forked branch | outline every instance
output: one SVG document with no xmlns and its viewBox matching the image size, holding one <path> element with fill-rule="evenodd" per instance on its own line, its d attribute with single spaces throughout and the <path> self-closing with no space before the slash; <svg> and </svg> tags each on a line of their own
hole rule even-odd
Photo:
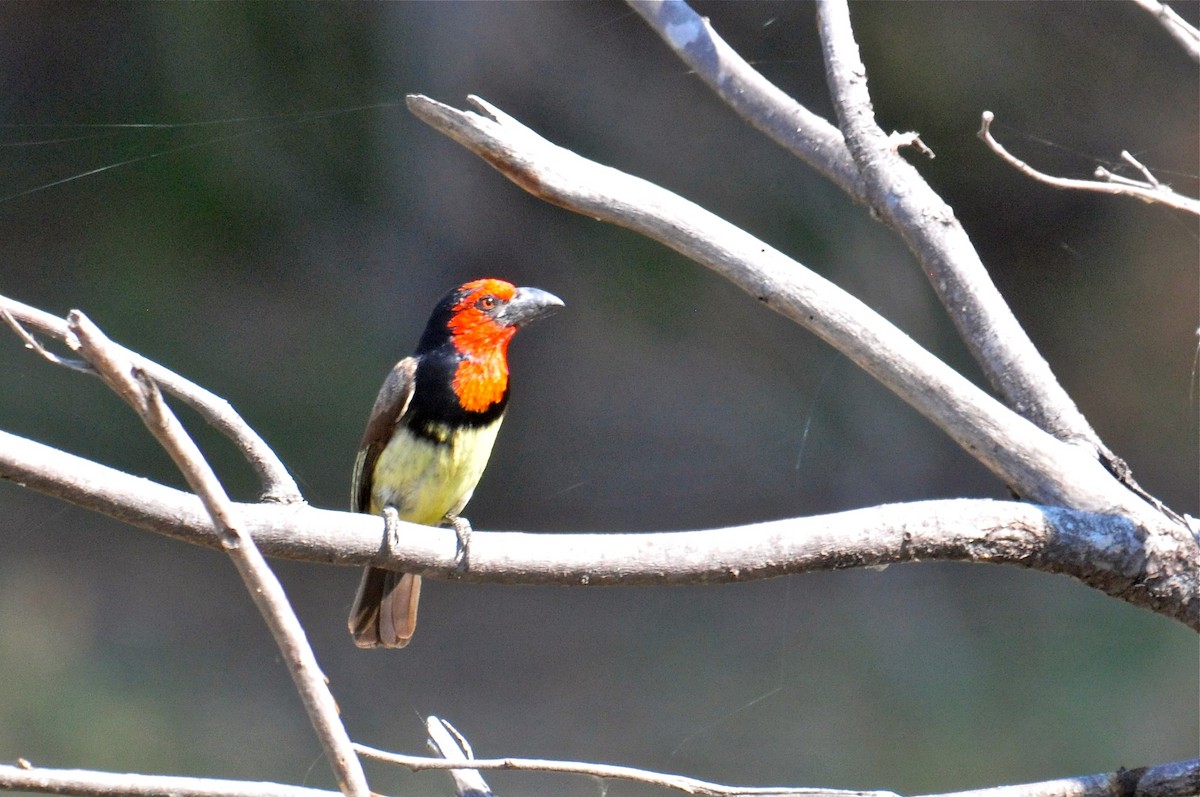
<svg viewBox="0 0 1200 797">
<path fill-rule="evenodd" d="M 263 500 L 284 503 L 303 501 L 296 484 L 279 458 L 260 436 L 248 425 L 226 400 L 141 355 L 121 347 L 120 354 L 148 376 L 165 391 L 179 398 L 236 445 L 258 475 L 262 484 Z M 87 372 L 96 373 L 87 363 L 75 362 L 53 355 L 31 332 L 37 332 L 66 343 L 73 350 L 79 343 L 63 319 L 5 296 L 0 296 L 0 317 L 23 341 L 27 347 L 53 362 Z"/>
<path fill-rule="evenodd" d="M 818 4 L 830 91 L 836 105 L 842 130 L 815 114 L 769 82 L 722 40 L 711 24 L 683 2 L 628 0 L 631 6 L 716 93 L 750 123 L 824 175 L 855 200 L 867 205 L 906 242 L 973 356 L 1007 405 L 1037 426 L 1064 441 L 1086 444 L 1101 459 L 1112 456 L 1060 384 L 993 284 L 966 233 L 948 205 L 929 187 L 917 170 L 896 153 L 896 140 L 876 125 L 845 2 L 838 0 Z"/>
<path fill-rule="evenodd" d="M 128 358 L 123 348 L 115 345 L 82 313 L 72 310 L 66 322 L 73 348 L 136 413 L 171 457 L 202 504 L 221 547 L 229 555 L 279 647 L 328 760 L 346 797 L 368 797 L 370 792 L 360 764 L 338 715 L 338 710 L 304 632 L 280 584 L 242 524 L 235 507 L 192 439 L 166 404 L 155 380 Z"/>
</svg>

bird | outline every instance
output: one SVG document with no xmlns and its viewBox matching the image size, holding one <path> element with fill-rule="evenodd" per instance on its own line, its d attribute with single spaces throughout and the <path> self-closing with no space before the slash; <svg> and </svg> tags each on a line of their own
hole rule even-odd
<svg viewBox="0 0 1200 797">
<path fill-rule="evenodd" d="M 472 280 L 447 293 L 435 306 L 413 354 L 399 361 L 388 374 L 374 403 L 352 470 L 351 509 L 429 526 L 452 525 L 458 537 L 460 558 L 466 555 L 470 525 L 459 515 L 471 498 L 490 457 L 509 399 L 507 348 L 517 329 L 558 310 L 565 302 L 539 288 L 519 287 L 498 278 Z M 410 642 L 415 629 L 421 584 L 420 575 L 370 567 L 365 570 L 347 623 L 356 645 L 362 648 L 402 648 Z"/>
</svg>

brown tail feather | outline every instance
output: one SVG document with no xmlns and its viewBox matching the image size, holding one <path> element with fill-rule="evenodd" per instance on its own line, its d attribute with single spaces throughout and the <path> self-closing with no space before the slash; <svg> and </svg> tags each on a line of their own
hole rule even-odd
<svg viewBox="0 0 1200 797">
<path fill-rule="evenodd" d="M 348 622 L 355 644 L 362 648 L 402 648 L 408 644 L 415 631 L 421 584 L 421 576 L 368 567 L 364 573 Z"/>
</svg>

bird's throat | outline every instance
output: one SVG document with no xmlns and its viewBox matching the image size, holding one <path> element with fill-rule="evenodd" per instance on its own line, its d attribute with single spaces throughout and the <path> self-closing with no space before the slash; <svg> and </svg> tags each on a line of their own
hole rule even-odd
<svg viewBox="0 0 1200 797">
<path fill-rule="evenodd" d="M 499 347 L 482 356 L 471 356 L 463 357 L 458 364 L 452 382 L 452 388 L 463 410 L 470 412 L 484 412 L 505 399 L 508 386 L 508 370 L 504 347 Z"/>
</svg>

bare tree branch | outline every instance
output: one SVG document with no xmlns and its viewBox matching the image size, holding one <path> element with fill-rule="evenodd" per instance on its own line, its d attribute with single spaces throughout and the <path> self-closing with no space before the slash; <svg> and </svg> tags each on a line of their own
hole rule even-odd
<svg viewBox="0 0 1200 797">
<path fill-rule="evenodd" d="M 155 381 L 126 357 L 123 349 L 113 343 L 82 312 L 71 311 L 67 326 L 83 357 L 121 398 L 133 407 L 150 432 L 167 451 L 201 501 L 224 551 L 229 555 L 277 643 L 341 789 L 347 797 L 370 797 L 365 775 L 339 716 L 339 711 L 303 630 L 280 584 L 242 524 L 233 505 L 203 455 L 164 401 Z"/>
<path fill-rule="evenodd" d="M 1138 5 L 1156 17 L 1160 23 L 1167 31 L 1185 50 L 1194 61 L 1200 62 L 1200 30 L 1190 24 L 1171 8 L 1156 0 L 1132 0 Z"/>
<path fill-rule="evenodd" d="M 86 797 L 235 797 L 332 797 L 336 792 L 282 784 L 187 777 L 40 768 L 24 762 L 17 765 L 0 765 L 0 790 L 79 795 Z M 1035 783 L 925 796 L 929 797 L 1085 797 L 1193 797 L 1200 789 L 1200 758 L 1155 766 Z M 541 771 L 630 780 L 700 795 L 774 795 L 850 797 L 854 795 L 885 795 L 889 792 L 858 792 L 845 790 L 745 787 L 731 787 L 690 778 L 627 767 L 577 762 L 507 757 L 496 759 L 469 759 L 476 770 Z M 463 761 L 396 754 L 357 744 L 360 754 L 416 770 L 451 769 Z"/>
<path fill-rule="evenodd" d="M 268 445 L 240 416 L 227 401 L 164 367 L 132 351 L 122 348 L 122 354 L 170 394 L 174 395 L 200 414 L 209 424 L 233 441 L 254 470 L 263 484 L 263 500 L 287 503 L 302 500 L 299 489 L 283 464 Z M 4 296 L 0 296 L 0 314 L 18 333 L 28 347 L 53 360 L 61 360 L 48 352 L 27 330 L 32 329 L 67 343 L 70 349 L 78 345 L 63 319 Z M 69 367 L 70 362 L 58 362 Z"/>
<path fill-rule="evenodd" d="M 1040 428 L 1067 442 L 1085 442 L 1099 457 L 1110 453 L 1056 379 L 998 292 L 951 208 L 928 186 L 918 172 L 896 153 L 895 142 L 875 125 L 862 67 L 844 4 L 836 1 L 831 8 L 845 21 L 835 31 L 827 25 L 831 7 L 819 6 L 826 46 L 827 78 L 842 121 L 841 131 L 801 106 L 755 71 L 717 36 L 711 25 L 683 2 L 629 0 L 630 4 L 716 92 L 753 125 L 835 182 L 854 199 L 870 206 L 877 217 L 899 233 L 920 264 L 972 354 L 1007 404 Z M 859 70 L 854 78 L 848 66 Z"/>
<path fill-rule="evenodd" d="M 337 792 L 271 783 L 188 777 L 41 768 L 22 762 L 16 765 L 0 764 L 0 791 L 20 791 L 89 797 L 304 797 L 334 797 Z M 1200 791 L 1200 758 L 1174 763 L 1036 783 L 926 796 L 931 797 L 1065 797 L 1192 797 Z M 843 790 L 738 788 L 689 778 L 626 767 L 575 762 L 507 757 L 496 759 L 469 759 L 476 770 L 540 771 L 637 781 L 694 794 L 723 795 L 833 795 L 837 797 L 856 795 L 885 795 L 889 792 L 858 792 Z M 461 760 L 402 755 L 356 744 L 359 754 L 418 771 L 461 767 Z"/>
<path fill-rule="evenodd" d="M 419 118 L 470 149 L 523 188 L 541 198 L 587 216 L 633 229 L 665 244 L 730 279 L 767 306 L 805 326 L 848 357 L 932 421 L 1024 497 L 1037 502 L 1098 512 L 1126 514 L 1153 526 L 1164 516 L 1115 480 L 1090 451 L 1053 438 L 990 397 L 853 296 L 739 228 L 659 186 L 586 159 L 549 142 L 498 109 L 475 96 L 470 99 L 490 117 L 455 109 L 422 96 L 409 96 L 408 105 Z"/>
<path fill-rule="evenodd" d="M 1147 171 L 1142 173 L 1149 176 L 1145 183 L 1121 178 L 1100 167 L 1096 171 L 1097 180 L 1086 180 L 1057 177 L 1039 171 L 1013 155 L 992 136 L 990 128 L 995 116 L 990 110 L 982 113 L 982 124 L 978 135 L 995 153 L 1020 172 L 1041 182 L 1060 188 L 1095 192 L 1134 197 L 1149 203 L 1161 204 L 1196 215 L 1200 215 L 1200 201 L 1182 196 L 1156 180 Z M 1121 153 L 1127 160 L 1133 158 L 1127 153 Z M 1134 165 L 1144 170 L 1140 163 L 1134 160 Z"/>
<path fill-rule="evenodd" d="M 755 580 L 787 574 L 929 560 L 1006 564 L 1068 575 L 1111 596 L 1150 609 L 1200 630 L 1200 548 L 1194 536 L 1147 533 L 1126 518 L 1016 502 L 959 499 L 901 504 L 711 530 L 620 534 L 527 533 L 475 531 L 469 570 L 459 571 L 454 531 L 400 523 L 403 530 L 389 556 L 381 517 L 313 508 L 306 505 L 236 504 L 245 529 L 267 555 L 320 563 L 359 566 L 370 564 L 463 582 L 581 585 L 699 584 Z M 219 541 L 197 497 L 4 432 L 0 431 L 0 477 L 141 527 L 193 544 L 219 548 Z"/>
<path fill-rule="evenodd" d="M 687 777 L 622 766 L 584 762 L 507 757 L 491 759 L 460 757 L 449 760 L 393 753 L 362 745 L 355 745 L 361 755 L 417 771 L 451 768 L 468 759 L 475 770 L 505 770 L 551 772 L 631 781 L 709 797 L 771 796 L 776 797 L 885 797 L 893 792 L 791 787 L 757 787 L 724 785 Z M 1100 797 L 1194 797 L 1200 787 L 1200 758 L 1151 767 L 1019 785 L 925 796 L 932 797 Z M 429 724 L 441 723 L 436 717 L 429 717 Z"/>
<path fill-rule="evenodd" d="M 112 773 L 86 770 L 34 767 L 25 762 L 15 765 L 0 764 L 0 790 L 94 797 L 231 797 L 338 797 L 338 792 L 272 783 L 129 773 Z"/>
<path fill-rule="evenodd" d="M 629 781 L 710 797 L 897 797 L 892 792 L 813 788 L 729 786 L 688 777 L 617 765 L 555 760 L 519 758 L 477 759 L 460 751 L 455 757 L 453 739 L 437 717 L 430 717 L 427 723 L 431 736 L 438 735 L 438 750 L 449 748 L 451 756 L 433 758 L 393 753 L 362 745 L 355 745 L 361 755 L 407 768 L 413 771 L 448 769 L 452 772 L 476 773 L 480 770 L 505 770 L 558 773 Z M 482 787 L 459 792 L 460 795 L 491 795 L 485 783 Z M 456 770 L 465 761 L 470 761 L 472 770 Z"/>
</svg>

